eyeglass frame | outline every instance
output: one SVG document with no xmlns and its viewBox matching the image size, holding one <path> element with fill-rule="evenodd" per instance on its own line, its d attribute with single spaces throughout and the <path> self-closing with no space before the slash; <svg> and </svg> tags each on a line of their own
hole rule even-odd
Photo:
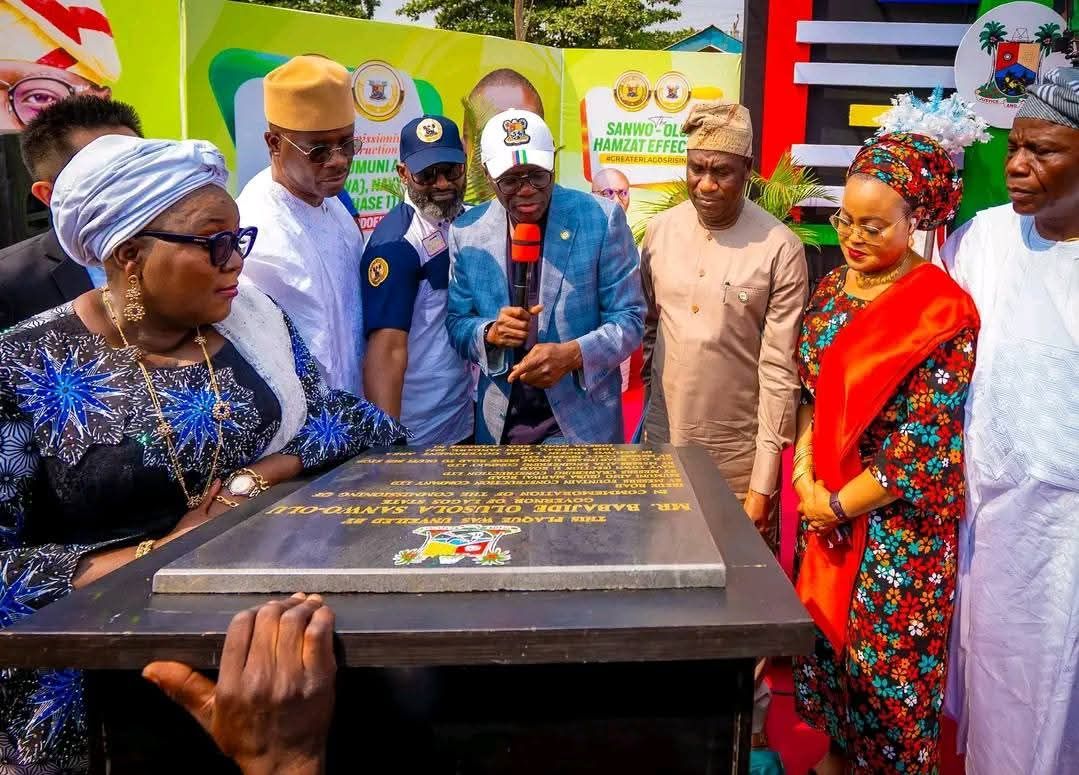
<svg viewBox="0 0 1079 775">
<path fill-rule="evenodd" d="M 448 182 L 455 182 L 459 180 L 464 176 L 466 171 L 464 163 L 458 162 L 440 162 L 431 165 L 417 172 L 408 171 L 409 176 L 417 183 L 424 186 L 430 186 L 437 182 L 439 177 L 445 177 Z M 431 170 L 435 170 L 434 177 L 429 180 L 425 180 L 420 176 L 429 177 L 424 174 Z M 445 171 L 447 167 L 452 168 L 454 172 L 452 176 Z"/>
<path fill-rule="evenodd" d="M 307 158 L 309 163 L 319 166 L 329 163 L 337 152 L 341 152 L 344 157 L 350 162 L 362 149 L 363 146 L 361 137 L 355 136 L 345 143 L 337 146 L 330 146 L 327 144 L 318 144 L 307 150 L 303 148 L 282 132 L 278 135 L 286 141 Z M 324 150 L 329 154 L 324 161 L 317 161 L 311 157 L 315 153 Z M 349 142 L 353 143 L 353 153 L 350 155 L 344 153 L 345 147 Z"/>
<path fill-rule="evenodd" d="M 210 235 L 193 235 L 152 230 L 144 230 L 137 233 L 134 237 L 146 237 L 177 244 L 196 244 L 206 248 L 211 266 L 220 269 L 227 265 L 234 251 L 243 258 L 247 258 L 254 246 L 258 232 L 258 227 L 241 227 L 236 230 L 226 230 Z M 216 245 L 221 243 L 224 238 L 229 238 L 232 244 L 231 249 L 226 252 L 224 260 L 216 259 L 214 251 Z M 247 236 L 251 237 L 245 249 L 241 249 L 241 242 Z"/>
<path fill-rule="evenodd" d="M 594 192 L 597 194 L 608 199 L 612 199 L 617 196 L 620 199 L 628 198 L 631 190 L 628 188 L 623 189 L 609 188 L 605 188 Z"/>
<path fill-rule="evenodd" d="M 8 110 L 24 128 L 31 122 L 20 116 L 15 104 L 14 91 L 21 84 L 30 80 L 44 80 L 58 84 L 68 91 L 68 97 L 57 100 L 59 102 L 88 91 L 101 90 L 101 87 L 82 85 L 76 86 L 52 75 L 26 75 L 13 82 L 8 82 L 0 78 L 0 88 L 7 89 L 7 96 Z"/>
<path fill-rule="evenodd" d="M 877 229 L 877 227 L 860 225 L 850 222 L 848 226 L 846 221 L 841 218 L 841 211 L 836 211 L 828 219 L 833 228 L 839 235 L 840 229 L 836 222 L 844 224 L 844 228 L 849 236 L 856 228 L 865 243 L 874 245 L 881 244 L 885 233 L 892 228 L 908 218 L 910 216 L 904 216 L 899 219 L 888 224 L 882 229 Z M 875 237 L 871 237 L 865 231 L 867 228 L 880 231 Z"/>
<path fill-rule="evenodd" d="M 507 196 L 511 196 L 517 194 L 524 186 L 526 182 L 538 191 L 547 189 L 554 182 L 554 175 L 552 171 L 541 168 L 538 168 L 528 173 L 509 176 L 504 175 L 494 180 L 496 186 L 501 193 Z M 541 185 L 537 184 L 533 177 L 538 174 L 547 177 L 547 182 Z M 508 183 L 512 186 L 515 181 L 518 184 L 510 190 L 506 190 L 503 185 L 504 181 Z"/>
</svg>

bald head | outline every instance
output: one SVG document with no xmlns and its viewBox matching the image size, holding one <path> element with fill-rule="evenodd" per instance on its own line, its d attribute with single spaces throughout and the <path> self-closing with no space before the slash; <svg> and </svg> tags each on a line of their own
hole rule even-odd
<svg viewBox="0 0 1079 775">
<path fill-rule="evenodd" d="M 474 141 L 478 141 L 478 137 L 483 127 L 490 118 L 506 110 L 516 109 L 527 110 L 543 118 L 544 114 L 543 102 L 535 86 L 525 77 L 516 71 L 508 68 L 502 68 L 493 71 L 484 76 L 469 93 L 467 100 L 469 109 L 466 113 L 463 131 L 464 141 L 466 148 L 475 150 Z M 469 153 L 470 157 L 480 158 L 478 153 Z"/>
<path fill-rule="evenodd" d="M 508 109 L 524 109 L 544 117 L 544 110 L 542 100 L 534 85 L 525 77 L 516 71 L 508 68 L 501 68 L 487 74 L 478 82 L 469 95 L 469 102 L 473 104 L 481 103 L 484 109 L 490 108 L 493 115 Z"/>
<path fill-rule="evenodd" d="M 630 184 L 627 177 L 618 169 L 608 168 L 599 171 L 594 177 L 592 183 L 592 193 L 602 196 L 619 204 L 623 210 L 628 210 L 630 203 Z"/>
</svg>

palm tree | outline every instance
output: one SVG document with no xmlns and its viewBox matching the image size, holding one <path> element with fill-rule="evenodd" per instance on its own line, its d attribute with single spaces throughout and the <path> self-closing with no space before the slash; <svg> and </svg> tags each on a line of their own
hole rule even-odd
<svg viewBox="0 0 1079 775">
<path fill-rule="evenodd" d="M 476 97 L 472 100 L 462 98 L 465 134 L 471 147 L 466 148 L 467 155 L 466 186 L 464 201 L 470 204 L 479 204 L 495 198 L 495 193 L 488 180 L 481 160 L 480 145 L 480 135 L 488 120 L 498 112 L 494 106 L 489 104 L 481 97 Z"/>
<path fill-rule="evenodd" d="M 803 200 L 816 198 L 835 203 L 834 198 L 809 169 L 795 164 L 788 151 L 780 159 L 770 178 L 766 178 L 754 172 L 747 184 L 746 196 L 786 225 L 809 247 L 819 248 L 820 244 L 811 228 L 794 221 L 792 212 Z M 642 241 L 648 224 L 653 218 L 671 208 L 688 200 L 688 190 L 684 181 L 674 181 L 656 189 L 657 196 L 651 201 L 645 201 L 639 205 L 639 212 L 644 216 L 633 226 L 633 235 L 638 244 Z"/>
<path fill-rule="evenodd" d="M 643 200 L 638 205 L 638 211 L 643 216 L 632 226 L 632 231 L 635 242 L 639 244 L 643 241 L 647 226 L 652 219 L 666 211 L 688 200 L 688 192 L 686 182 L 680 180 L 665 183 L 654 188 L 655 197 L 649 200 Z"/>
<path fill-rule="evenodd" d="M 979 36 L 982 50 L 988 52 L 991 56 L 995 54 L 996 50 L 1000 43 L 1005 41 L 1007 34 L 1007 29 L 1003 23 L 996 21 L 989 21 L 984 26 Z"/>
<path fill-rule="evenodd" d="M 979 36 L 982 50 L 987 52 L 990 56 L 990 73 L 988 83 L 996 94 L 992 96 L 1002 96 L 996 84 L 996 63 L 995 54 L 998 47 L 1007 38 L 1007 29 L 1003 23 L 996 21 L 989 21 L 984 26 Z"/>
<path fill-rule="evenodd" d="M 1038 29 L 1034 40 L 1039 43 L 1043 56 L 1048 56 L 1052 51 L 1054 41 L 1061 37 L 1060 27 L 1057 23 L 1051 22 L 1044 24 Z"/>
<path fill-rule="evenodd" d="M 377 179 L 372 182 L 371 190 L 387 194 L 395 198 L 399 201 L 403 201 L 404 197 L 404 190 L 400 177 L 390 177 Z"/>
</svg>

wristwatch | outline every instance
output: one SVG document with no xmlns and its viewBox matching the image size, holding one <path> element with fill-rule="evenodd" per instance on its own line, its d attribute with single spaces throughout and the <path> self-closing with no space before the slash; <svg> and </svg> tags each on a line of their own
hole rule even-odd
<svg viewBox="0 0 1079 775">
<path fill-rule="evenodd" d="M 256 472 L 249 468 L 241 468 L 230 475 L 224 485 L 228 493 L 235 497 L 253 498 L 268 490 L 270 486 L 266 479 Z"/>
<path fill-rule="evenodd" d="M 830 495 L 829 504 L 834 515 L 841 521 L 845 522 L 849 520 L 849 516 L 847 514 L 840 501 L 838 491 Z"/>
</svg>

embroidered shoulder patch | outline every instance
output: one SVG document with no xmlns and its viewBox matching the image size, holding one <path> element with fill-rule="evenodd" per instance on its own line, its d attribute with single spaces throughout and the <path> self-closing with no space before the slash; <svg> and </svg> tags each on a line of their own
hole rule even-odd
<svg viewBox="0 0 1079 775">
<path fill-rule="evenodd" d="M 371 286 L 376 288 L 384 282 L 388 278 L 389 272 L 389 266 L 385 259 L 381 257 L 376 257 L 369 266 L 368 273 L 368 281 Z"/>
</svg>

